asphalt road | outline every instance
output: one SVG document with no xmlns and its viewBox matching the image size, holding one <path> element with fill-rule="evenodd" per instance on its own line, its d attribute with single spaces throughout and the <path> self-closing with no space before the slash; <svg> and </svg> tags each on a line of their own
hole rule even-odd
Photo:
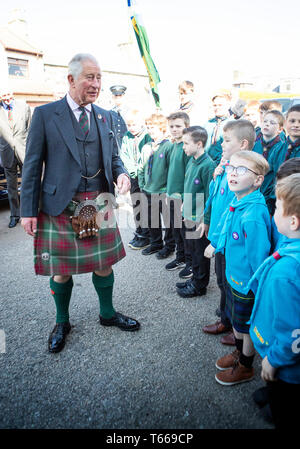
<svg viewBox="0 0 300 449">
<path fill-rule="evenodd" d="M 130 333 L 100 326 L 98 318 L 99 310 L 98 299 L 92 285 L 90 274 L 75 276 L 70 311 L 72 329 L 63 352 L 50 355 L 47 350 L 47 338 L 55 323 L 55 306 L 49 291 L 49 278 L 34 275 L 32 259 L 32 239 L 26 235 L 20 225 L 13 229 L 8 229 L 9 209 L 6 204 L 0 204 L 0 247 L 1 269 L 0 336 L 0 429 L 271 429 L 271 425 L 265 423 L 251 397 L 254 390 L 263 385 L 260 376 L 260 357 L 255 358 L 256 377 L 253 381 L 231 387 L 220 386 L 215 380 L 215 360 L 233 349 L 219 344 L 220 336 L 207 336 L 200 328 L 216 320 L 215 311 L 219 301 L 219 295 L 214 274 L 212 274 L 207 296 L 194 299 L 182 299 L 176 293 L 175 284 L 178 280 L 178 271 L 168 273 L 163 266 L 172 259 L 160 261 L 154 256 L 144 256 L 138 251 L 129 250 L 127 243 L 132 237 L 132 231 L 123 224 L 132 220 L 130 209 L 121 207 L 119 217 L 127 257 L 114 267 L 115 276 L 114 303 L 116 309 L 139 320 L 142 324 L 139 332 Z"/>
</svg>

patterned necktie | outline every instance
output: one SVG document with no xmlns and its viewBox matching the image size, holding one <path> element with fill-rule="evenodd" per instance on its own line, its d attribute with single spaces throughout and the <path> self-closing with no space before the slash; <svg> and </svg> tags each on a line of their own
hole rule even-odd
<svg viewBox="0 0 300 449">
<path fill-rule="evenodd" d="M 8 121 L 11 128 L 13 127 L 13 118 L 12 109 L 11 105 L 8 105 Z"/>
<path fill-rule="evenodd" d="M 81 112 L 79 119 L 79 124 L 83 131 L 85 135 L 86 136 L 89 132 L 89 125 L 88 116 L 86 112 L 84 107 L 80 107 L 78 108 L 82 111 Z"/>
<path fill-rule="evenodd" d="M 221 118 L 217 118 L 217 120 L 213 133 L 211 141 L 211 144 L 214 145 L 216 144 L 219 136 L 219 131 L 220 125 L 222 121 L 222 119 Z"/>
<path fill-rule="evenodd" d="M 138 161 L 138 157 L 139 147 L 138 149 L 139 140 L 138 136 L 134 136 L 133 147 L 133 153 L 134 161 L 136 162 Z"/>
</svg>

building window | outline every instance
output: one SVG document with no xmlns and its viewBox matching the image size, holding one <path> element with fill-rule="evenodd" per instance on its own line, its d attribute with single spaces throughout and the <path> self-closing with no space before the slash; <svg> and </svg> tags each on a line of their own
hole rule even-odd
<svg viewBox="0 0 300 449">
<path fill-rule="evenodd" d="M 28 60 L 9 58 L 8 59 L 8 64 L 9 76 L 14 77 L 19 77 L 28 78 Z"/>
</svg>

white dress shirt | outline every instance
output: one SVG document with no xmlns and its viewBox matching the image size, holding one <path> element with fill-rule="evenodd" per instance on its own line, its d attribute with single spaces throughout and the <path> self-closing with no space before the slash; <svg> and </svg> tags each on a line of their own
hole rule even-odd
<svg viewBox="0 0 300 449">
<path fill-rule="evenodd" d="M 72 98 L 68 91 L 66 98 L 69 106 L 74 114 L 77 121 L 79 122 L 79 120 L 82 110 L 79 108 L 81 108 Z M 90 126 L 90 116 L 92 109 L 92 105 L 90 104 L 88 104 L 85 106 L 84 107 L 87 114 L 89 123 L 89 128 Z"/>
</svg>

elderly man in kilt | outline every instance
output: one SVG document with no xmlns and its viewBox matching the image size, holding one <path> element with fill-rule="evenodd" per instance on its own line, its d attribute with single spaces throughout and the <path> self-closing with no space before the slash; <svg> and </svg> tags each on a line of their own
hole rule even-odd
<svg viewBox="0 0 300 449">
<path fill-rule="evenodd" d="M 116 143 L 112 129 L 112 118 L 109 112 L 92 104 L 99 96 L 101 85 L 101 71 L 97 60 L 90 54 L 77 54 L 70 60 L 68 75 L 69 91 L 64 99 L 35 108 L 28 137 L 22 178 L 21 201 L 22 225 L 27 233 L 34 237 L 34 264 L 36 274 L 50 276 L 50 290 L 56 304 L 56 324 L 49 337 L 48 348 L 51 353 L 63 350 L 67 334 L 72 330 L 69 320 L 69 306 L 73 284 L 72 275 L 92 272 L 92 281 L 99 298 L 100 308 L 100 324 L 106 326 L 116 326 L 125 331 L 139 330 L 140 324 L 135 320 L 115 311 L 112 299 L 114 277 L 112 266 L 125 256 L 125 252 L 116 222 L 112 218 L 111 201 L 102 201 L 100 196 L 113 197 L 115 181 L 121 194 L 130 190 L 130 179 L 119 157 Z"/>
</svg>

